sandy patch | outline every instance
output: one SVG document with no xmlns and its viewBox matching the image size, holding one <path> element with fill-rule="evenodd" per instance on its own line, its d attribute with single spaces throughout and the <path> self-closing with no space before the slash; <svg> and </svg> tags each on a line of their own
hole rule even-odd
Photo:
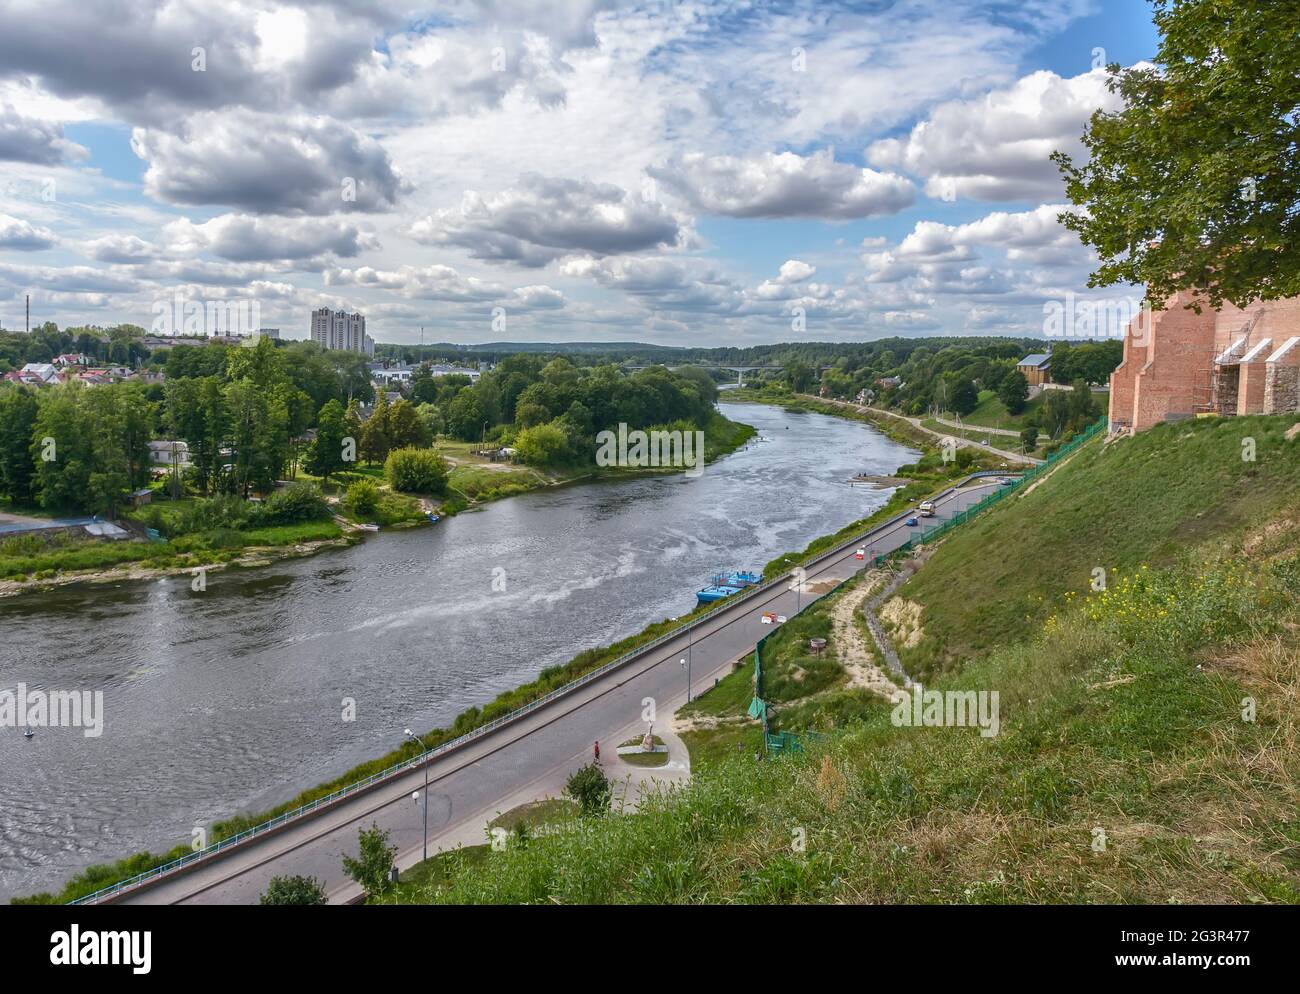
<svg viewBox="0 0 1300 994">
<path fill-rule="evenodd" d="M 880 618 L 891 630 L 895 644 L 908 649 L 917 647 L 924 636 L 924 630 L 921 624 L 922 604 L 900 597 L 893 597 L 882 606 L 879 613 Z"/>
<path fill-rule="evenodd" d="M 861 583 L 837 599 L 830 612 L 833 627 L 832 642 L 838 660 L 848 674 L 850 687 L 864 687 L 891 700 L 897 689 L 876 663 L 864 636 L 856 621 L 857 613 L 884 577 L 876 571 L 867 575 Z"/>
</svg>

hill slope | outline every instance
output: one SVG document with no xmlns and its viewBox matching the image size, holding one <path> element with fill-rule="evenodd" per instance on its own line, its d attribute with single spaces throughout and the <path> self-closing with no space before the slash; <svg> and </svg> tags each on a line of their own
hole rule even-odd
<svg viewBox="0 0 1300 994">
<path fill-rule="evenodd" d="M 1103 445 L 1099 439 L 1087 445 L 1047 479 L 951 534 L 899 595 L 921 605 L 924 636 L 916 647 L 900 651 L 906 668 L 914 676 L 933 675 L 1019 635 L 1027 622 L 1042 620 L 1068 591 L 1080 596 L 1092 588 L 1097 567 L 1107 571 L 1173 563 L 1188 543 L 1226 536 L 1244 536 L 1286 510 L 1300 511 L 1300 438 L 1284 438 L 1295 418 L 1248 417 L 1165 424 L 1132 438 Z M 1243 460 L 1243 441 L 1254 442 L 1254 461 Z"/>
</svg>

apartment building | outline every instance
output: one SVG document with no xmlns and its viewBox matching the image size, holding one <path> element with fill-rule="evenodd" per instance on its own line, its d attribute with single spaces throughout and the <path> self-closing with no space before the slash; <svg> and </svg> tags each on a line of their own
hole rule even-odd
<svg viewBox="0 0 1300 994">
<path fill-rule="evenodd" d="M 359 313 L 349 314 L 343 311 L 334 311 L 328 308 L 320 308 L 311 313 L 311 339 L 325 349 L 359 352 L 374 357 L 374 342 L 366 333 L 366 319 Z"/>
</svg>

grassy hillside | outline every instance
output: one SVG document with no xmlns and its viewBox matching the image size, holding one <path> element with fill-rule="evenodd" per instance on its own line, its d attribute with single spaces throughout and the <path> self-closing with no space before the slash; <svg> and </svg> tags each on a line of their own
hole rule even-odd
<svg viewBox="0 0 1300 994">
<path fill-rule="evenodd" d="M 915 648 L 900 651 L 909 674 L 925 676 L 948 669 L 1005 641 L 1019 637 L 1028 622 L 1044 619 L 1069 591 L 1078 596 L 1092 587 L 1094 568 L 1112 570 L 1170 563 L 1187 543 L 1216 536 L 1246 534 L 1280 512 L 1300 506 L 1300 437 L 1287 442 L 1283 434 L 1296 422 L 1294 418 L 1248 417 L 1164 424 L 1133 438 L 1107 444 L 1094 440 L 1036 486 L 952 533 L 898 596 L 921 603 L 924 636 Z M 1255 461 L 1242 460 L 1245 439 L 1254 439 Z"/>
<path fill-rule="evenodd" d="M 925 605 L 921 658 L 934 661 L 926 688 L 998 693 L 999 729 L 989 738 L 973 728 L 896 726 L 887 700 L 846 684 L 841 671 L 854 628 L 831 624 L 836 599 L 825 598 L 769 640 L 765 664 L 782 726 L 832 729 L 828 739 L 802 753 L 756 763 L 757 727 L 742 718 L 753 666 L 739 669 L 692 707 L 693 782 L 643 805 L 639 813 L 583 820 L 564 833 L 518 843 L 404 896 L 429 903 L 815 902 L 1300 902 L 1300 574 L 1300 441 L 1282 437 L 1294 419 L 1243 418 L 1167 426 L 1111 445 L 1089 444 L 1030 491 L 953 532 L 902 591 Z M 827 654 L 813 661 L 804 654 L 807 636 L 830 636 Z M 1094 564 L 1108 569 L 1106 589 L 1088 590 Z M 1254 439 L 1256 461 L 1242 462 L 1242 438 Z"/>
<path fill-rule="evenodd" d="M 431 903 L 818 902 L 1300 902 L 1300 752 L 1297 699 L 1300 682 L 1300 530 L 1291 525 L 1244 558 L 1241 548 L 1169 569 L 1141 569 L 1039 625 L 1030 641 L 998 650 L 940 686 L 1000 693 L 1000 733 L 983 738 L 972 728 L 894 726 L 886 703 L 807 752 L 765 762 L 736 751 L 699 770 L 690 785 L 646 803 L 639 814 L 590 818 L 557 835 L 520 842 L 404 896 Z M 1255 702 L 1254 720 L 1242 720 L 1245 698 Z"/>
</svg>

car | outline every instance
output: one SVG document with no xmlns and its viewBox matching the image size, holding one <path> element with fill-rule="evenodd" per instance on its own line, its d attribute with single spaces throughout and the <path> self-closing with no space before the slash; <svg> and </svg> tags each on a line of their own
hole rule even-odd
<svg viewBox="0 0 1300 994">
<path fill-rule="evenodd" d="M 920 516 L 931 517 L 935 515 L 936 510 L 936 506 L 934 502 L 930 500 L 925 500 L 919 506 L 919 512 Z"/>
<path fill-rule="evenodd" d="M 918 519 L 915 517 L 909 517 L 905 523 L 907 527 L 917 527 L 918 523 Z"/>
<path fill-rule="evenodd" d="M 1008 486 L 1013 485 L 1018 481 L 1014 478 L 1008 477 L 1001 477 L 996 480 L 997 483 L 1003 486 Z"/>
</svg>

